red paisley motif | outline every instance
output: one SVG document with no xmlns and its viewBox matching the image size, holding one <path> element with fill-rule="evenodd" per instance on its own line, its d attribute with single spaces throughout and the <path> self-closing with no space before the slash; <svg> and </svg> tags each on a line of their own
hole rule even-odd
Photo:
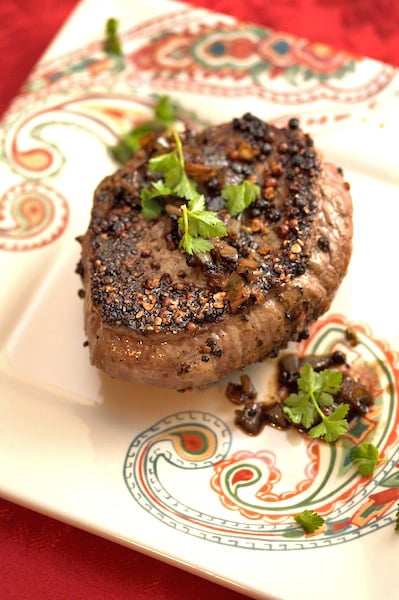
<svg viewBox="0 0 399 600">
<path fill-rule="evenodd" d="M 186 73 L 201 70 L 205 72 L 224 69 L 224 65 L 218 63 L 220 59 L 233 62 L 238 61 L 232 70 L 235 76 L 240 71 L 248 75 L 255 64 L 268 63 L 272 77 L 281 74 L 284 69 L 296 66 L 303 67 L 320 75 L 330 75 L 347 66 L 353 58 L 348 54 L 334 50 L 325 44 L 313 43 L 303 39 L 298 39 L 288 34 L 275 33 L 265 29 L 262 35 L 249 29 L 241 31 L 237 25 L 231 27 L 218 23 L 217 27 L 208 25 L 201 28 L 199 32 L 185 31 L 181 33 L 168 32 L 142 47 L 130 55 L 129 59 L 141 70 L 166 71 L 174 73 L 184 69 Z M 239 64 L 239 60 L 244 61 L 252 59 L 251 64 Z M 199 47 L 205 63 L 197 57 Z"/>
<path fill-rule="evenodd" d="M 267 503 L 274 503 L 291 498 L 301 493 L 310 487 L 318 472 L 320 456 L 318 441 L 310 441 L 307 447 L 307 454 L 310 460 L 305 467 L 305 479 L 298 481 L 293 490 L 288 490 L 277 493 L 274 490 L 275 485 L 281 481 L 281 472 L 276 466 L 276 457 L 274 453 L 264 450 L 256 452 L 246 451 L 238 451 L 228 458 L 218 463 L 214 467 L 215 472 L 210 483 L 213 490 L 217 493 L 222 504 L 231 510 L 237 510 L 243 516 L 252 520 L 280 521 L 286 517 L 278 513 L 274 514 L 270 512 L 266 514 L 262 511 L 241 506 L 235 495 L 239 486 L 252 481 L 256 486 L 256 471 L 250 467 L 250 460 L 261 460 L 265 465 L 266 481 L 254 493 L 254 497 L 261 501 L 267 510 Z M 226 485 L 231 488 L 231 494 L 226 492 Z M 228 475 L 233 470 L 232 475 Z"/>
<path fill-rule="evenodd" d="M 248 38 L 243 37 L 241 38 L 237 38 L 232 41 L 229 45 L 229 54 L 232 58 L 243 59 L 250 57 L 252 54 L 256 53 L 257 48 L 255 44 Z"/>
<path fill-rule="evenodd" d="M 336 72 L 345 66 L 353 57 L 343 52 L 339 52 L 327 45 L 319 43 L 314 43 L 299 39 L 292 46 L 292 54 L 293 62 L 307 67 L 312 71 L 322 74 L 327 74 Z"/>
<path fill-rule="evenodd" d="M 147 70 L 156 70 L 160 68 L 167 68 L 168 70 L 177 72 L 183 69 L 189 69 L 192 64 L 192 58 L 190 55 L 190 49 L 193 42 L 197 36 L 188 34 L 184 35 L 173 34 L 166 37 L 162 37 L 150 44 L 145 45 L 138 51 L 130 55 L 129 59 L 136 65 L 138 69 Z"/>
</svg>

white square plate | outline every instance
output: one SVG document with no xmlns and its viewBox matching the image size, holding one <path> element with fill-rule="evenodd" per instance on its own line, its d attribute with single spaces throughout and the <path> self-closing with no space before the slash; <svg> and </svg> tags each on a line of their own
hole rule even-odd
<svg viewBox="0 0 399 600">
<path fill-rule="evenodd" d="M 0 165 L 0 269 L 3 283 L 0 294 L 1 333 L 0 368 L 0 491 L 2 495 L 258 598 L 308 599 L 310 585 L 327 600 L 338 597 L 368 599 L 397 597 L 399 535 L 394 531 L 399 498 L 399 456 L 398 373 L 399 321 L 397 317 L 397 224 L 399 220 L 399 169 L 397 149 L 399 75 L 394 68 L 367 59 L 361 60 L 291 36 L 240 23 L 228 17 L 157 0 L 114 2 L 111 16 L 107 1 L 83 0 L 8 111 L 2 123 L 2 161 Z M 326 156 L 343 167 L 353 193 L 355 237 L 351 267 L 329 313 L 315 325 L 300 352 L 346 349 L 360 375 L 372 386 L 377 404 L 335 447 L 269 428 L 256 438 L 248 437 L 234 426 L 234 408 L 224 396 L 226 381 L 205 390 L 184 394 L 111 380 L 90 366 L 83 330 L 82 303 L 77 294 L 80 283 L 74 271 L 80 253 L 75 238 L 87 228 L 94 187 L 116 167 L 106 149 L 132 124 L 150 115 L 156 94 L 170 94 L 179 105 L 182 119 L 195 124 L 221 122 L 249 111 L 278 125 L 297 115 Z M 347 459 L 351 446 L 365 439 L 376 444 L 384 458 L 372 478 L 361 478 Z M 105 21 L 109 16 L 120 18 L 125 59 L 108 58 L 101 49 Z M 323 514 L 326 523 L 315 535 L 308 536 L 296 524 L 292 516 L 307 506 Z M 270 392 L 276 361 L 249 368 L 261 400 Z M 356 330 L 360 343 L 353 349 L 344 336 L 348 326 Z"/>
</svg>

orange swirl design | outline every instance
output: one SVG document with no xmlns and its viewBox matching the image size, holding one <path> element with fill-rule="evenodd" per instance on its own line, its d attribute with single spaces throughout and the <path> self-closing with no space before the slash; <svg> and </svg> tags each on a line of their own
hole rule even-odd
<svg viewBox="0 0 399 600">
<path fill-rule="evenodd" d="M 217 441 L 212 431 L 199 426 L 191 425 L 190 427 L 184 426 L 174 428 L 155 437 L 152 443 L 163 442 L 168 440 L 172 442 L 175 451 L 180 458 L 196 462 L 202 461 L 211 458 L 215 452 Z"/>
<path fill-rule="evenodd" d="M 270 521 L 282 519 L 282 515 L 267 512 L 267 503 L 273 503 L 292 498 L 308 489 L 314 481 L 319 469 L 320 461 L 319 443 L 313 440 L 307 444 L 307 454 L 309 461 L 304 467 L 305 478 L 295 483 L 295 489 L 276 492 L 274 487 L 280 483 L 282 474 L 276 463 L 276 456 L 274 452 L 264 450 L 256 452 L 248 451 L 239 451 L 222 461 L 214 465 L 214 474 L 210 482 L 211 488 L 217 493 L 222 504 L 231 510 L 237 510 L 243 516 L 252 520 L 263 520 Z M 256 485 L 263 480 L 253 497 L 259 500 L 265 511 L 241 506 L 239 496 L 239 488 L 245 486 Z M 257 462 L 257 467 L 252 464 L 253 460 Z"/>
<path fill-rule="evenodd" d="M 45 246 L 59 237 L 65 229 L 69 219 L 69 208 L 65 198 L 55 190 L 41 183 L 35 182 L 26 182 L 8 189 L 0 199 L 0 249 L 11 251 L 29 250 Z"/>
<path fill-rule="evenodd" d="M 372 338 L 369 330 L 365 325 L 348 322 L 342 315 L 330 315 L 312 325 L 310 337 L 297 346 L 299 356 L 327 351 L 343 350 L 358 378 L 368 387 L 376 402 L 368 414 L 351 423 L 349 429 L 337 447 L 339 452 L 336 458 L 330 458 L 331 469 L 324 493 L 317 492 L 319 499 L 317 510 L 322 516 L 329 516 L 339 507 L 352 500 L 364 484 L 363 478 L 352 476 L 346 458 L 347 452 L 355 445 L 372 439 L 380 420 L 384 423 L 383 408 L 383 396 L 393 401 L 398 395 L 399 385 L 398 354 L 389 349 L 386 343 Z M 237 511 L 248 519 L 269 522 L 278 522 L 291 515 L 283 503 L 291 499 L 295 502 L 304 502 L 300 497 L 304 492 L 309 493 L 319 485 L 317 481 L 320 471 L 321 455 L 325 456 L 327 447 L 318 441 L 304 438 L 308 460 L 304 468 L 304 478 L 299 475 L 298 481 L 282 488 L 282 472 L 276 467 L 277 457 L 274 452 L 263 450 L 259 452 L 239 451 L 213 466 L 214 473 L 210 481 L 211 488 L 219 497 L 220 502 L 230 510 Z M 398 440 L 398 426 L 399 410 L 394 403 L 390 418 L 392 424 L 383 436 L 380 450 L 382 458 L 388 457 Z M 354 330 L 359 337 L 358 345 L 353 348 L 344 336 L 347 329 Z M 378 361 L 384 361 L 385 371 L 378 367 Z M 333 336 L 327 339 L 326 335 Z M 372 356 L 376 357 L 370 362 Z"/>
<path fill-rule="evenodd" d="M 31 171 L 36 173 L 46 171 L 52 164 L 53 158 L 50 152 L 41 148 L 37 148 L 26 151 L 20 151 L 16 148 L 13 148 L 12 157 L 16 164 L 26 170 Z"/>
</svg>

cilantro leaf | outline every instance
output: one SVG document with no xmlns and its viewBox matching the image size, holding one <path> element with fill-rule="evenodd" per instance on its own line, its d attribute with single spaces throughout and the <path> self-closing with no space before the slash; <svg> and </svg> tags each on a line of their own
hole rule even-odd
<svg viewBox="0 0 399 600">
<path fill-rule="evenodd" d="M 324 408 L 328 408 L 332 406 L 333 402 L 333 396 L 330 394 L 323 391 L 321 391 L 317 399 L 319 405 Z"/>
<path fill-rule="evenodd" d="M 148 167 L 150 171 L 160 173 L 164 178 L 153 183 L 151 188 L 143 190 L 140 196 L 142 201 L 143 215 L 149 219 L 155 218 L 160 214 L 162 207 L 155 199 L 162 195 L 174 195 L 189 202 L 181 206 L 182 214 L 178 221 L 178 226 L 182 235 L 179 246 L 189 254 L 209 251 L 213 246 L 209 239 L 213 237 L 224 237 L 227 233 L 225 225 L 218 217 L 216 212 L 205 210 L 205 198 L 198 193 L 195 181 L 191 180 L 186 174 L 182 144 L 178 134 L 174 132 L 176 146 L 173 151 L 151 158 Z"/>
<path fill-rule="evenodd" d="M 302 526 L 306 533 L 314 533 L 318 529 L 324 524 L 324 519 L 316 512 L 312 510 L 305 510 L 293 516 L 295 520 L 300 526 Z"/>
<path fill-rule="evenodd" d="M 155 114 L 156 120 L 160 123 L 166 128 L 171 127 L 176 120 L 177 117 L 176 112 L 176 108 L 169 96 L 163 95 L 165 96 L 160 97 L 155 107 Z"/>
<path fill-rule="evenodd" d="M 148 190 L 143 190 L 141 196 L 141 201 L 142 211 L 144 218 L 148 220 L 152 220 L 156 218 L 160 215 L 162 211 L 162 207 L 159 203 L 151 194 Z"/>
<path fill-rule="evenodd" d="M 290 394 L 285 400 L 283 410 L 296 425 L 302 424 L 307 429 L 313 425 L 317 414 L 314 405 L 310 402 L 307 394 L 301 391 L 297 394 Z"/>
<path fill-rule="evenodd" d="M 204 211 L 205 209 L 205 199 L 203 195 L 198 194 L 195 198 L 191 199 L 188 203 L 188 208 L 190 212 L 197 212 Z"/>
<path fill-rule="evenodd" d="M 225 236 L 227 232 L 224 224 L 218 217 L 216 212 L 212 211 L 189 211 L 189 230 L 192 235 L 198 235 L 204 237 L 221 237 Z"/>
<path fill-rule="evenodd" d="M 398 511 L 396 513 L 396 521 L 395 530 L 398 531 L 399 531 L 399 503 L 397 507 L 398 509 Z"/>
<path fill-rule="evenodd" d="M 185 232 L 182 237 L 180 241 L 179 247 L 181 247 L 185 250 L 187 254 L 199 253 L 203 253 L 208 251 L 212 249 L 213 245 L 210 241 L 204 238 L 200 237 L 195 237 L 191 236 L 188 232 Z"/>
<path fill-rule="evenodd" d="M 326 398 L 325 396 L 337 393 L 339 390 L 342 383 L 342 376 L 341 372 L 333 369 L 325 369 L 319 372 L 314 371 L 314 370 L 309 363 L 305 363 L 300 372 L 300 376 L 298 379 L 298 388 L 306 393 L 313 393 L 319 399 L 323 394 L 323 401 L 328 403 L 325 405 L 329 407 L 331 398 Z"/>
<path fill-rule="evenodd" d="M 300 371 L 300 375 L 297 381 L 298 389 L 309 395 L 309 394 L 319 386 L 317 385 L 318 379 L 318 374 L 314 370 L 309 363 L 305 363 L 303 367 L 302 367 Z"/>
<path fill-rule="evenodd" d="M 140 139 L 147 134 L 152 131 L 152 122 L 146 122 L 137 126 L 128 132 L 127 134 L 123 136 L 122 140 L 133 152 L 140 148 Z"/>
<path fill-rule="evenodd" d="M 336 394 L 339 390 L 342 383 L 342 375 L 340 371 L 332 369 L 325 369 L 318 373 L 316 389 L 316 392 L 321 392 L 329 394 Z"/>
<path fill-rule="evenodd" d="M 182 144 L 179 136 L 175 130 L 173 133 L 175 141 L 176 147 L 174 151 L 176 164 L 166 173 L 165 178 L 167 185 L 173 188 L 176 195 L 187 200 L 194 200 L 199 196 L 196 186 L 196 184 L 193 180 L 189 179 L 185 171 L 185 165 Z"/>
<path fill-rule="evenodd" d="M 227 232 L 224 224 L 217 216 L 217 212 L 201 210 L 205 205 L 205 199 L 201 196 L 191 201 L 187 205 L 182 205 L 183 216 L 179 218 L 178 223 L 179 228 L 183 233 L 180 245 L 189 254 L 209 251 L 213 246 L 209 239 L 211 237 L 223 237 Z"/>
<path fill-rule="evenodd" d="M 105 31 L 106 37 L 103 48 L 106 53 L 112 55 L 117 55 L 121 56 L 123 54 L 121 44 L 118 36 L 118 32 L 119 22 L 114 18 L 109 18 L 106 23 Z"/>
<path fill-rule="evenodd" d="M 109 148 L 110 152 L 117 162 L 124 164 L 129 160 L 140 147 L 140 139 L 151 131 L 152 131 L 152 126 L 150 122 L 144 123 L 132 129 L 126 134 L 122 136 L 119 143 Z"/>
<path fill-rule="evenodd" d="M 164 175 L 168 175 L 172 171 L 181 169 L 180 162 L 175 150 L 174 151 L 156 156 L 150 159 L 148 168 L 150 172 L 158 172 Z"/>
<path fill-rule="evenodd" d="M 213 211 L 205 210 L 205 200 L 204 196 L 198 194 L 198 196 L 188 202 L 189 229 L 194 231 L 195 234 L 204 235 L 211 237 L 222 237 L 226 235 L 227 231 L 225 225 L 217 216 L 217 212 Z"/>
<path fill-rule="evenodd" d="M 152 132 L 170 128 L 177 119 L 176 110 L 174 104 L 168 96 L 162 96 L 157 101 L 154 107 L 154 118 L 143 122 L 129 130 L 126 134 L 122 135 L 119 143 L 109 148 L 110 151 L 115 160 L 121 164 L 125 163 L 134 156 L 135 152 L 140 148 L 140 140 L 145 136 Z"/>
<path fill-rule="evenodd" d="M 179 136 L 174 132 L 176 147 L 173 151 L 152 158 L 149 162 L 149 170 L 152 172 L 158 172 L 164 175 L 166 185 L 173 190 L 174 195 L 187 200 L 194 200 L 199 196 L 195 182 L 189 179 L 185 171 L 184 164 L 184 160 L 181 142 Z"/>
<path fill-rule="evenodd" d="M 151 194 L 151 197 L 164 196 L 172 195 L 173 193 L 172 189 L 165 185 L 165 184 L 162 180 L 158 180 L 158 181 L 153 182 L 152 187 L 148 190 Z"/>
<path fill-rule="evenodd" d="M 195 200 L 199 195 L 196 187 L 196 183 L 188 178 L 184 170 L 177 183 L 174 187 L 173 184 L 175 194 L 180 197 L 189 200 Z M 168 175 L 166 181 L 168 185 L 171 185 L 170 178 L 168 182 Z"/>
<path fill-rule="evenodd" d="M 229 184 L 223 187 L 221 195 L 226 201 L 228 211 L 231 216 L 235 216 L 247 208 L 256 198 L 260 193 L 261 189 L 259 185 L 255 184 L 245 179 L 241 184 Z"/>
<path fill-rule="evenodd" d="M 301 369 L 297 383 L 299 392 L 291 394 L 283 401 L 283 411 L 295 424 L 303 426 L 312 438 L 322 438 L 329 442 L 335 441 L 347 431 L 348 423 L 345 418 L 350 406 L 346 404 L 340 404 L 328 415 L 321 408 L 330 408 L 334 401 L 333 394 L 338 393 L 342 380 L 342 374 L 337 370 L 327 369 L 316 373 L 310 364 L 306 363 Z"/>
<path fill-rule="evenodd" d="M 328 442 L 334 442 L 348 430 L 348 422 L 343 418 L 347 415 L 349 408 L 349 404 L 339 404 L 329 416 L 324 416 L 319 424 L 311 428 L 308 433 L 313 438 L 323 437 Z"/>
<path fill-rule="evenodd" d="M 161 214 L 162 210 L 162 205 L 155 199 L 161 196 L 167 196 L 172 194 L 172 190 L 166 186 L 163 181 L 160 180 L 153 183 L 151 188 L 147 188 L 143 189 L 140 195 L 142 210 L 144 218 L 148 220 L 152 220 L 156 218 Z"/>
<path fill-rule="evenodd" d="M 142 200 L 142 211 L 143 215 L 146 220 L 154 220 L 160 215 L 162 211 L 162 207 L 156 199 L 152 198 L 146 198 Z"/>
<path fill-rule="evenodd" d="M 108 149 L 114 159 L 120 164 L 125 164 L 132 157 L 134 153 L 128 144 L 124 143 L 123 138 L 119 143 L 113 146 L 110 146 Z"/>
<path fill-rule="evenodd" d="M 350 458 L 353 464 L 356 464 L 359 474 L 366 477 L 372 475 L 379 461 L 381 460 L 379 456 L 378 449 L 376 446 L 370 443 L 363 443 L 363 444 L 353 447 L 350 453 Z"/>
<path fill-rule="evenodd" d="M 193 253 L 203 253 L 208 251 L 212 249 L 213 245 L 210 241 L 200 237 L 192 239 L 192 249 Z"/>
</svg>

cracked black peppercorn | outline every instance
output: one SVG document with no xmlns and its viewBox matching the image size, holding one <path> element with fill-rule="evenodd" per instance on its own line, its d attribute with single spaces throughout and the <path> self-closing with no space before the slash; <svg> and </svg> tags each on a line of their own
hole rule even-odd
<svg viewBox="0 0 399 600">
<path fill-rule="evenodd" d="M 288 120 L 288 125 L 291 130 L 294 130 L 299 128 L 299 120 L 296 118 L 292 118 Z"/>
<path fill-rule="evenodd" d="M 161 215 L 161 222 L 142 223 L 139 201 L 133 201 L 143 183 L 147 186 L 158 178 L 156 174 L 147 172 L 145 165 L 137 171 L 137 181 L 122 169 L 114 175 L 112 185 L 109 180 L 97 192 L 97 202 L 101 202 L 102 209 L 93 217 L 91 227 L 92 236 L 93 272 L 91 279 L 93 304 L 101 306 L 101 318 L 108 323 L 122 326 L 149 336 L 155 333 L 197 332 L 205 324 L 221 321 L 230 313 L 247 309 L 254 303 L 262 302 L 270 290 L 306 271 L 307 260 L 305 252 L 301 257 L 290 251 L 300 231 L 300 242 L 305 248 L 317 206 L 314 196 L 313 183 L 319 168 L 318 157 L 308 146 L 309 138 L 300 131 L 298 119 L 290 119 L 287 128 L 279 129 L 265 123 L 249 113 L 234 119 L 228 133 L 230 146 L 222 160 L 223 168 L 197 181 L 199 191 L 204 195 L 207 210 L 214 210 L 225 220 L 228 233 L 221 244 L 216 243 L 211 252 L 200 255 L 183 256 L 184 264 L 168 273 L 163 272 L 162 253 L 165 249 L 181 257 L 179 225 L 176 216 Z M 236 218 L 230 220 L 221 193 L 225 181 L 243 182 L 247 179 L 259 185 L 262 193 L 253 204 Z M 197 167 L 207 163 L 211 132 L 189 134 L 184 141 L 185 160 L 195 174 Z M 239 148 L 243 142 L 254 151 L 251 164 L 239 159 Z M 227 290 L 222 284 L 233 275 L 237 278 L 232 293 L 226 299 L 214 296 Z M 146 233 L 154 227 L 164 231 L 162 240 L 153 235 L 150 244 Z M 195 285 L 191 269 L 207 282 Z M 226 246 L 234 250 L 234 261 L 226 260 Z M 212 354 L 221 356 L 221 349 L 214 346 Z M 112 211 L 107 212 L 103 206 L 112 203 Z M 239 295 L 245 293 L 245 299 L 240 302 Z M 283 195 L 288 185 L 290 194 Z M 279 259 L 276 266 L 274 256 Z"/>
</svg>

